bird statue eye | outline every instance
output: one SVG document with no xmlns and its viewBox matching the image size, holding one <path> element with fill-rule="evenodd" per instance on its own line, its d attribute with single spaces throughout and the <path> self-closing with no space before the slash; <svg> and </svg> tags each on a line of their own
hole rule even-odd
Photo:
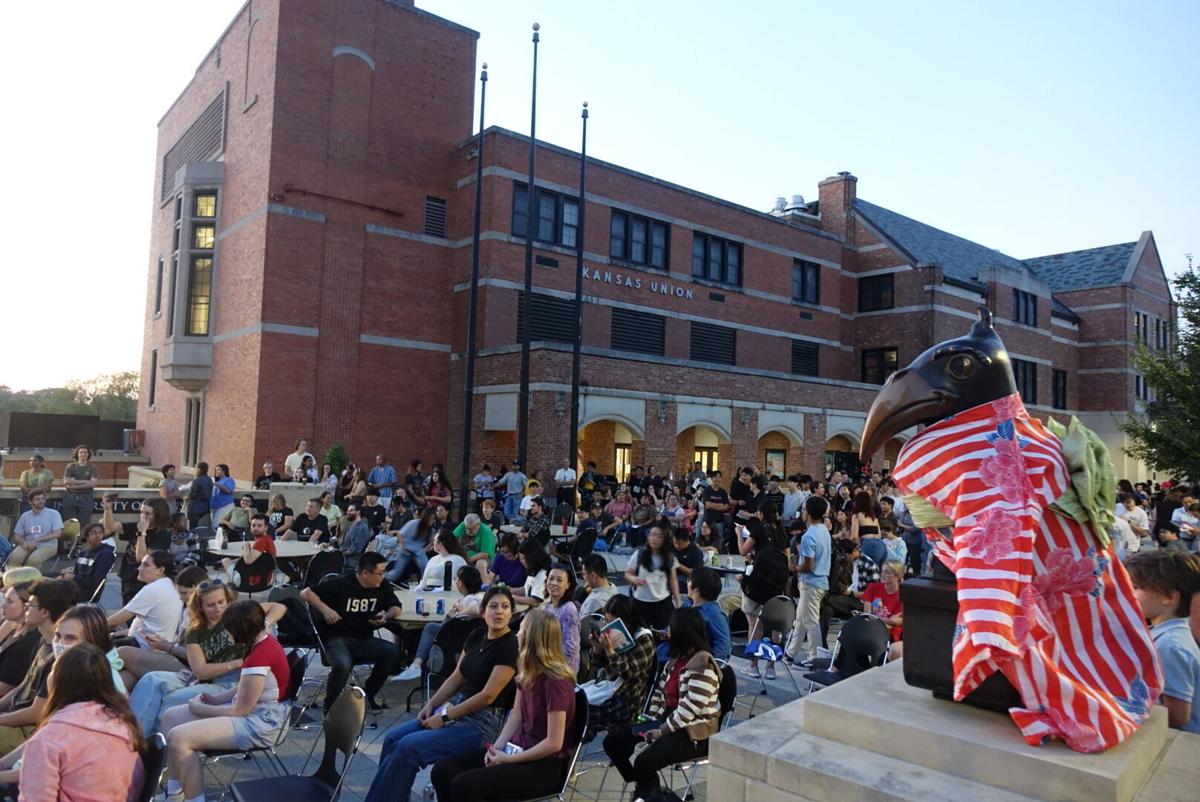
<svg viewBox="0 0 1200 802">
<path fill-rule="evenodd" d="M 959 354 L 952 357 L 949 362 L 947 368 L 948 372 L 952 378 L 960 381 L 969 379 L 975 371 L 976 366 L 976 362 L 971 356 L 963 354 Z"/>
</svg>

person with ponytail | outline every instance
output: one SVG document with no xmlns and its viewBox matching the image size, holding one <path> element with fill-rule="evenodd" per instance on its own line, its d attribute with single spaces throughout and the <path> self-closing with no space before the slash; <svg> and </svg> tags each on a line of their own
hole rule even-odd
<svg viewBox="0 0 1200 802">
<path fill-rule="evenodd" d="M 59 800 L 93 799 L 131 802 L 139 796 L 144 780 L 144 768 L 140 754 L 145 747 L 140 730 L 124 696 L 114 685 L 111 665 L 104 651 L 90 643 L 82 642 L 62 653 L 56 660 L 49 676 L 49 694 L 38 728 L 25 744 L 20 771 L 19 787 L 20 799 L 27 802 L 55 802 Z"/>
<path fill-rule="evenodd" d="M 505 724 L 493 744 L 436 762 L 430 776 L 439 802 L 472 802 L 478 800 L 534 798 L 553 795 L 562 787 L 574 748 L 575 687 L 576 677 L 563 652 L 564 639 L 558 619 L 546 609 L 533 609 L 525 615 L 518 633 L 519 650 L 516 700 Z"/>
</svg>

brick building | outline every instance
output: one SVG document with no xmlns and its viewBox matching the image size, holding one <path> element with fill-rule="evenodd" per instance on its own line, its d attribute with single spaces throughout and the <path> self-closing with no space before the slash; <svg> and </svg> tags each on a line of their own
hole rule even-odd
<svg viewBox="0 0 1200 802">
<path fill-rule="evenodd" d="M 458 477 L 477 140 L 471 135 L 477 33 L 399 0 L 268 0 L 244 6 L 160 122 L 138 427 L 144 432 L 143 452 L 155 463 L 228 462 L 238 478 L 249 478 L 264 459 L 280 460 L 303 435 L 318 453 L 340 441 L 360 463 L 382 450 L 397 460 L 442 461 Z M 585 290 L 580 452 L 607 473 L 652 463 L 664 474 L 697 460 L 722 467 L 754 464 L 781 472 L 817 472 L 852 461 L 867 409 L 884 377 L 932 343 L 964 331 L 981 303 L 993 310 L 1030 406 L 1037 414 L 1074 413 L 1108 439 L 1120 474 L 1141 479 L 1146 472 L 1123 456 L 1115 423 L 1146 394 L 1127 357 L 1137 339 L 1167 348 L 1174 316 L 1171 295 L 1150 232 L 1135 242 L 1022 261 L 857 198 L 857 178 L 845 172 L 821 182 L 816 201 L 780 200 L 770 212 L 757 211 L 600 161 L 589 160 L 584 257 Z M 520 315 L 532 310 L 530 468 L 551 471 L 565 461 L 569 443 L 571 306 L 579 228 L 578 153 L 539 145 L 534 296 L 521 300 L 528 191 L 528 139 L 494 127 L 485 133 L 477 386 L 473 409 L 473 465 L 502 463 L 515 455 Z M 886 465 L 903 442 L 899 437 L 878 458 Z"/>
</svg>

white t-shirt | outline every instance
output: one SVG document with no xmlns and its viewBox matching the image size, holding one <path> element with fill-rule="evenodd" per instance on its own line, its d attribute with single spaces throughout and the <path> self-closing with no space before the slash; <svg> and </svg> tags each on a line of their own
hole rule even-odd
<svg viewBox="0 0 1200 802">
<path fill-rule="evenodd" d="M 548 573 L 544 568 L 536 574 L 527 577 L 523 590 L 522 595 L 540 599 L 544 601 L 547 597 L 545 586 Z"/>
<path fill-rule="evenodd" d="M 175 639 L 180 620 L 183 613 L 183 606 L 173 581 L 169 578 L 163 577 L 143 587 L 122 610 L 136 616 L 129 629 L 129 636 L 137 640 L 140 646 L 146 647 L 145 637 L 148 633 L 171 641 Z"/>
<path fill-rule="evenodd" d="M 1149 517 L 1146 511 L 1139 506 L 1134 506 L 1128 510 L 1124 517 L 1126 521 L 1140 529 L 1148 535 L 1150 527 Z"/>
<path fill-rule="evenodd" d="M 658 554 L 653 555 L 651 561 L 653 569 L 648 571 L 640 562 L 643 549 L 640 548 L 631 555 L 626 570 L 632 572 L 636 575 L 647 580 L 647 584 L 634 587 L 632 595 L 634 599 L 647 602 L 659 602 L 671 596 L 670 587 L 667 574 L 662 568 L 664 558 Z"/>
<path fill-rule="evenodd" d="M 466 563 L 464 559 L 457 555 L 436 555 L 429 559 L 421 581 L 421 587 L 428 589 L 442 589 L 444 580 L 444 567 L 448 561 L 451 566 L 451 588 L 455 587 L 452 581 L 456 578 L 460 568 L 465 567 Z"/>
<path fill-rule="evenodd" d="M 576 471 L 572 468 L 561 468 L 557 470 L 554 477 L 556 482 L 560 485 L 564 486 L 573 485 L 576 480 Z"/>
</svg>

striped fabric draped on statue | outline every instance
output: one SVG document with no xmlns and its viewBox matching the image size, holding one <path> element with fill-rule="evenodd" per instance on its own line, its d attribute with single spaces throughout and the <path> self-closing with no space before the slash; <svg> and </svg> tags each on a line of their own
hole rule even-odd
<svg viewBox="0 0 1200 802">
<path fill-rule="evenodd" d="M 1036 746 L 1055 736 L 1077 751 L 1096 752 L 1111 748 L 1130 736 L 1147 716 L 1163 685 L 1157 658 L 1125 569 L 1089 527 L 1049 506 L 1065 492 L 1070 481 L 1059 440 L 1039 422 L 1030 418 L 1016 394 L 973 408 L 932 425 L 906 444 L 892 473 L 903 493 L 919 496 L 953 522 L 952 539 L 927 528 L 935 553 L 956 575 L 959 613 L 953 644 L 955 698 L 960 700 L 994 672 L 1000 669 L 1020 694 L 1024 707 L 1008 711 L 1028 742 Z"/>
</svg>

